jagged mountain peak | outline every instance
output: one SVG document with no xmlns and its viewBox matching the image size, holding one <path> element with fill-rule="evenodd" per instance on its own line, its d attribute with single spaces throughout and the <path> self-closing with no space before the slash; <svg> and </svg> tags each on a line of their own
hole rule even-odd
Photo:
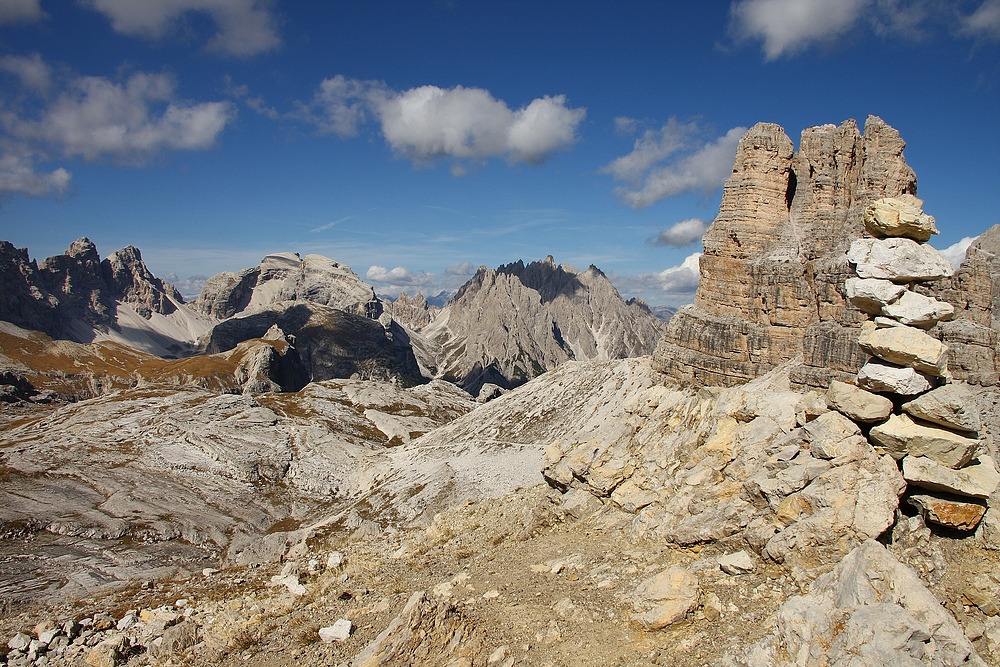
<svg viewBox="0 0 1000 667">
<path fill-rule="evenodd" d="M 198 336 L 209 328 L 211 322 L 186 309 L 181 296 L 173 286 L 155 277 L 145 264 L 138 248 L 131 245 L 111 253 L 103 261 L 95 244 L 88 237 L 81 237 L 72 243 L 65 253 L 47 258 L 37 263 L 28 259 L 27 249 L 18 250 L 6 242 L 0 242 L 0 290 L 6 295 L 0 302 L 0 319 L 53 337 L 84 343 L 105 339 L 115 340 L 155 354 L 174 356 L 191 351 Z"/>
<path fill-rule="evenodd" d="M 442 348 L 444 356 L 438 371 L 475 393 L 487 382 L 510 388 L 572 359 L 612 359 L 649 354 L 662 334 L 662 324 L 645 308 L 626 303 L 600 270 L 593 267 L 581 272 L 568 265 L 558 265 L 550 254 L 546 259 L 525 264 L 522 259 L 493 269 L 481 267 L 422 333 Z"/>
</svg>

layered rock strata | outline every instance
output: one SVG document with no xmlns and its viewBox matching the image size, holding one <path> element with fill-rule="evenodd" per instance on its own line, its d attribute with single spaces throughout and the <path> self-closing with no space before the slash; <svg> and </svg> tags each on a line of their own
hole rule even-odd
<svg viewBox="0 0 1000 667">
<path fill-rule="evenodd" d="M 759 376 L 787 360 L 803 357 L 790 376 L 795 385 L 827 387 L 831 380 L 852 380 L 871 355 L 858 344 L 857 328 L 872 314 L 893 303 L 886 314 L 923 329 L 952 348 L 951 366 L 954 377 L 991 385 L 997 381 L 996 332 L 990 329 L 993 287 L 989 249 L 970 251 L 969 258 L 957 273 L 924 242 L 938 230 L 932 217 L 924 214 L 916 197 L 916 176 L 903 157 L 904 143 L 896 130 L 870 115 L 861 134 L 853 121 L 804 129 L 797 152 L 780 126 L 763 122 L 750 129 L 739 144 L 731 178 L 726 182 L 719 214 L 704 237 L 699 286 L 693 303 L 678 311 L 654 354 L 658 368 L 675 378 L 707 385 L 731 386 Z M 887 279 L 883 267 L 903 255 L 915 275 Z M 900 282 L 942 279 L 935 286 L 916 286 L 900 301 Z M 850 267 L 847 250 L 859 270 Z M 934 310 L 923 297 L 932 297 Z"/>
<path fill-rule="evenodd" d="M 780 126 L 761 122 L 749 130 L 738 146 L 732 175 L 725 185 L 719 214 L 705 235 L 700 267 L 701 278 L 693 304 L 682 309 L 672 318 L 667 334 L 654 354 L 659 367 L 675 378 L 711 385 L 733 385 L 757 377 L 787 360 L 805 355 L 804 368 L 796 371 L 793 380 L 825 386 L 834 375 L 841 379 L 855 372 L 868 356 L 856 345 L 856 338 L 842 331 L 860 324 L 864 315 L 847 303 L 842 286 L 850 271 L 844 254 L 852 240 L 864 235 L 863 210 L 878 198 L 916 192 L 916 177 L 903 158 L 904 143 L 896 130 L 870 115 L 861 134 L 853 120 L 805 129 L 797 152 Z"/>
</svg>

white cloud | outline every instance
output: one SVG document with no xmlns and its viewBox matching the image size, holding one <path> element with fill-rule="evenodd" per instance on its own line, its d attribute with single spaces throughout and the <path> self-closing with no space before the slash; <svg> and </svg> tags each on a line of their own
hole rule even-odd
<svg viewBox="0 0 1000 667">
<path fill-rule="evenodd" d="M 697 131 L 697 125 L 693 123 L 683 124 L 673 117 L 659 130 L 646 130 L 643 136 L 636 140 L 632 152 L 616 159 L 601 169 L 599 173 L 611 173 L 616 179 L 638 184 L 647 170 L 655 164 L 687 146 Z M 634 132 L 638 122 L 632 119 L 615 118 L 616 130 L 620 133 L 625 133 L 630 130 Z"/>
<path fill-rule="evenodd" d="M 691 192 L 711 192 L 722 186 L 731 173 L 734 158 L 739 141 L 746 131 L 745 127 L 736 127 L 714 141 L 704 144 L 696 151 L 679 158 L 665 166 L 656 167 L 649 157 L 667 151 L 664 142 L 650 146 L 638 141 L 632 153 L 614 161 L 602 170 L 628 179 L 633 184 L 633 188 L 619 187 L 615 191 L 623 202 L 634 208 L 643 208 L 659 200 Z M 641 174 L 639 166 L 646 170 L 639 185 Z M 673 151 L 665 154 L 672 155 Z"/>
<path fill-rule="evenodd" d="M 952 245 L 939 251 L 942 256 L 951 263 L 956 270 L 965 259 L 967 250 L 972 243 L 978 239 L 978 237 L 964 237 L 959 241 Z"/>
<path fill-rule="evenodd" d="M 660 231 L 656 237 L 646 240 L 650 245 L 659 246 L 683 247 L 700 240 L 704 235 L 710 223 L 698 218 L 692 218 L 677 223 L 666 229 Z"/>
<path fill-rule="evenodd" d="M 964 34 L 974 37 L 1000 41 L 1000 0 L 985 0 L 979 8 L 971 15 L 963 19 L 961 28 Z"/>
<path fill-rule="evenodd" d="M 378 284 L 377 291 L 381 294 L 386 294 L 396 297 L 400 291 L 407 291 L 412 294 L 419 290 L 426 295 L 434 295 L 443 292 L 451 293 L 463 285 L 476 271 L 476 267 L 469 261 L 464 261 L 455 266 L 449 266 L 441 273 L 418 272 L 402 266 L 396 267 L 390 270 L 385 267 L 376 265 L 371 266 L 366 273 L 366 279 Z"/>
<path fill-rule="evenodd" d="M 662 271 L 631 276 L 613 275 L 609 277 L 620 293 L 629 297 L 640 296 L 650 303 L 657 304 L 668 302 L 674 304 L 690 303 L 693 299 L 700 278 L 699 265 L 700 251 L 690 255 L 678 266 L 668 268 Z"/>
<path fill-rule="evenodd" d="M 731 28 L 736 37 L 743 39 L 761 39 L 766 60 L 774 60 L 783 55 L 790 55 L 801 51 L 816 43 L 829 42 L 848 32 L 861 17 L 872 0 L 741 0 L 731 5 Z"/>
<path fill-rule="evenodd" d="M 405 267 L 400 266 L 389 270 L 382 266 L 374 265 L 366 271 L 366 279 L 387 285 L 400 286 L 422 286 L 430 283 L 434 278 L 432 274 L 424 273 L 419 273 Z"/>
<path fill-rule="evenodd" d="M 30 23 L 41 20 L 47 16 L 42 10 L 40 4 L 40 0 L 3 0 L 0 4 L 0 25 L 22 22 Z"/>
<path fill-rule="evenodd" d="M 21 194 L 31 196 L 43 196 L 51 193 L 59 195 L 65 192 L 71 180 L 71 173 L 64 168 L 59 168 L 47 173 L 37 173 L 36 163 L 42 158 L 22 145 L 8 144 L 0 147 L 0 194 Z"/>
<path fill-rule="evenodd" d="M 323 131 L 343 137 L 355 136 L 364 122 L 371 118 L 379 121 L 383 137 L 397 155 L 422 164 L 438 159 L 475 160 L 504 157 L 512 163 L 541 164 L 557 151 L 569 148 L 577 140 L 576 131 L 586 114 L 585 109 L 568 107 L 565 96 L 544 96 L 515 111 L 483 89 L 458 86 L 448 89 L 427 85 L 400 92 L 389 89 L 383 82 L 352 80 L 340 75 L 323 81 L 310 104 L 299 104 L 299 117 L 314 123 Z M 460 177 L 466 173 L 466 166 L 458 162 L 452 166 L 452 173 Z"/>
<path fill-rule="evenodd" d="M 30 90 L 40 93 L 47 92 L 51 84 L 51 69 L 41 58 L 40 54 L 36 53 L 29 57 L 23 56 L 8 56 L 0 57 L 0 70 L 17 76 L 22 86 Z"/>
<path fill-rule="evenodd" d="M 456 266 L 448 266 L 445 270 L 445 274 L 451 276 L 470 277 L 476 272 L 477 268 L 471 261 L 464 261 Z"/>
<path fill-rule="evenodd" d="M 276 49 L 280 44 L 275 17 L 271 10 L 272 0 L 168 0 L 148 1 L 126 0 L 89 0 L 86 4 L 110 18 L 114 30 L 124 34 L 148 38 L 161 38 L 178 30 L 189 12 L 207 14 L 217 26 L 218 32 L 210 38 L 207 45 L 210 50 L 229 55 L 244 57 Z"/>
<path fill-rule="evenodd" d="M 123 85 L 101 77 L 81 77 L 70 81 L 65 90 L 36 112 L 6 112 L 0 118 L 3 128 L 10 135 L 28 143 L 56 146 L 65 156 L 79 156 L 90 161 L 109 155 L 119 161 L 142 164 L 161 151 L 202 149 L 210 147 L 233 116 L 229 102 L 190 103 L 179 99 L 175 93 L 175 83 L 171 77 L 161 74 L 135 73 Z"/>
</svg>

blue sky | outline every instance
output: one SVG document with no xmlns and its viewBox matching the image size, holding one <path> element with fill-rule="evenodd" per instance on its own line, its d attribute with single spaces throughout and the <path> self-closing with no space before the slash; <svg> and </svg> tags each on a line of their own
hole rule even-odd
<svg viewBox="0 0 1000 667">
<path fill-rule="evenodd" d="M 710 2 L 576 2 L 163 0 L 0 0 L 0 238 L 29 249 L 34 259 L 60 253 L 80 235 L 92 238 L 103 255 L 129 244 L 139 247 L 153 273 L 184 278 L 254 265 L 268 252 L 321 253 L 350 266 L 383 293 L 454 290 L 479 266 L 553 257 L 582 269 L 592 263 L 609 274 L 623 295 L 676 306 L 692 299 L 701 231 L 714 217 L 740 134 L 759 120 L 780 123 L 795 143 L 804 127 L 878 115 L 901 132 L 928 211 L 943 232 L 932 243 L 946 249 L 1000 221 L 1000 0 L 746 0 Z"/>
</svg>

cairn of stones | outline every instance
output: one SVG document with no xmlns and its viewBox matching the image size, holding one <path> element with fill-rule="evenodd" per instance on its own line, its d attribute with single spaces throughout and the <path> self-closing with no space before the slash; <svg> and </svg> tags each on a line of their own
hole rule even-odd
<svg viewBox="0 0 1000 667">
<path fill-rule="evenodd" d="M 974 531 L 987 511 L 985 499 L 1000 485 L 1000 476 L 981 439 L 981 419 L 966 385 L 952 382 L 947 369 L 947 346 L 925 331 L 938 322 L 954 317 L 952 305 L 916 292 L 911 288 L 952 276 L 953 268 L 927 241 L 938 232 L 934 218 L 922 212 L 923 201 L 912 195 L 877 200 L 866 209 L 863 222 L 873 238 L 856 239 L 851 245 L 847 255 L 858 276 L 847 279 L 845 286 L 848 301 L 872 317 L 862 325 L 858 343 L 872 357 L 859 371 L 854 384 L 832 381 L 826 398 L 830 406 L 867 429 L 871 443 L 900 462 L 909 492 L 907 502 L 919 511 L 926 522 L 962 531 Z"/>
</svg>

